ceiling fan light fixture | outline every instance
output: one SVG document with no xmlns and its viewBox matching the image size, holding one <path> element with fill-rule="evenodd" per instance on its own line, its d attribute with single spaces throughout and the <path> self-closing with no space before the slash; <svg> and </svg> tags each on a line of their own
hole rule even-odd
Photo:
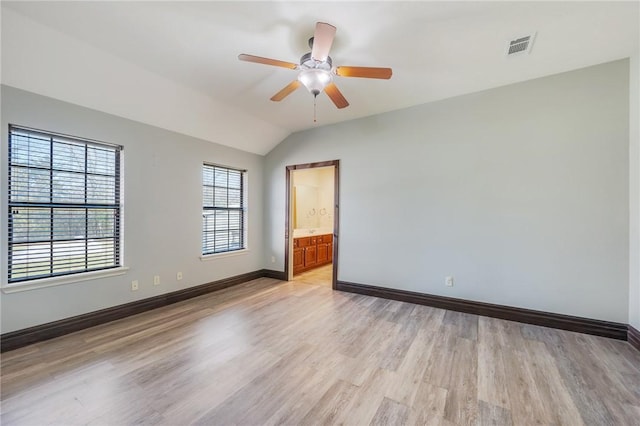
<svg viewBox="0 0 640 426">
<path fill-rule="evenodd" d="M 274 59 L 245 54 L 240 54 L 237 59 L 245 61 L 286 68 L 299 71 L 297 78 L 271 97 L 271 101 L 277 102 L 281 101 L 303 85 L 314 95 L 314 112 L 317 97 L 323 90 L 339 110 L 350 105 L 333 81 L 334 76 L 385 79 L 391 78 L 392 72 L 391 68 L 342 66 L 334 68 L 332 59 L 329 54 L 337 28 L 330 24 L 322 22 L 317 22 L 313 37 L 308 41 L 311 51 L 302 55 L 298 64 Z"/>
<path fill-rule="evenodd" d="M 315 69 L 309 69 L 303 70 L 298 74 L 298 79 L 307 89 L 311 93 L 315 96 L 322 92 L 327 85 L 332 82 L 331 72 L 326 70 L 314 68 Z"/>
</svg>

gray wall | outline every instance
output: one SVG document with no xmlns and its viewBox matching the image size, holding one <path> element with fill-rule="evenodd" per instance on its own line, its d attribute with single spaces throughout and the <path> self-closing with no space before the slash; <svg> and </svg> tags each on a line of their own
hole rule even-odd
<svg viewBox="0 0 640 426">
<path fill-rule="evenodd" d="M 6 143 L 8 122 L 124 145 L 124 233 L 125 265 L 131 268 L 125 275 L 9 294 L 0 293 L 3 333 L 263 268 L 283 270 L 285 165 L 324 160 L 341 159 L 341 222 L 339 279 L 343 280 L 635 324 L 639 328 L 637 283 L 629 287 L 629 164 L 637 170 L 638 158 L 629 158 L 629 61 L 616 62 L 292 135 L 264 158 L 2 85 L 1 212 L 2 235 L 6 229 Z M 245 254 L 200 262 L 200 165 L 205 161 L 249 169 L 249 251 Z M 454 275 L 455 287 L 444 287 L 445 275 Z M 130 292 L 130 281 L 138 278 L 141 290 Z M 631 142 L 637 156 L 637 122 Z M 153 275 L 161 275 L 161 286 L 152 286 Z M 185 279 L 176 282 L 175 272 L 182 271 Z M 0 237 L 2 252 L 6 253 L 6 239 Z M 637 94 L 630 103 L 637 111 Z"/>
<path fill-rule="evenodd" d="M 629 132 L 630 138 L 629 145 L 630 185 L 629 189 L 630 203 L 629 215 L 630 219 L 630 250 L 629 255 L 630 259 L 629 284 L 629 323 L 640 331 L 640 127 L 639 123 L 640 111 L 640 70 L 639 65 L 640 55 L 636 53 L 630 60 L 630 90 L 629 103 L 630 125 Z"/>
<path fill-rule="evenodd" d="M 629 153 L 629 60 L 623 60 L 465 96 L 294 134 L 267 155 L 265 165 L 265 264 L 274 269 L 284 269 L 285 165 L 340 159 L 340 227 L 339 280 L 361 283 L 627 323 L 629 306 Z M 444 287 L 446 275 L 454 275 L 455 287 Z M 271 256 L 276 256 L 276 266 L 270 263 Z"/>
<path fill-rule="evenodd" d="M 2 236 L 6 229 L 6 187 L 7 127 L 10 123 L 124 145 L 124 265 L 131 268 L 125 275 L 8 294 L 0 292 L 3 333 L 216 280 L 263 268 L 262 193 L 263 157 L 197 139 L 8 87 L 2 85 L 2 137 L 1 158 Z M 243 254 L 203 262 L 199 259 L 201 244 L 201 166 L 204 161 L 248 169 L 249 251 Z M 140 291 L 131 292 L 130 286 L 133 279 L 140 281 Z M 161 275 L 161 286 L 152 285 L 154 275 Z M 176 281 L 177 271 L 183 272 L 183 281 Z M 3 265 L 1 278 L 6 284 L 6 270 Z M 6 254 L 6 237 L 2 241 L 2 252 Z"/>
</svg>

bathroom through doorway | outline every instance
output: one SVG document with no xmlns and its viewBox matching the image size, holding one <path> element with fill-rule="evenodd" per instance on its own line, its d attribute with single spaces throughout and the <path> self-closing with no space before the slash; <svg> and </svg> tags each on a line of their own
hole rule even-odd
<svg viewBox="0 0 640 426">
<path fill-rule="evenodd" d="M 286 279 L 301 282 L 334 288 L 337 279 L 338 213 L 338 192 L 339 160 L 325 162 L 304 164 L 287 167 L 287 189 L 285 267 Z"/>
</svg>

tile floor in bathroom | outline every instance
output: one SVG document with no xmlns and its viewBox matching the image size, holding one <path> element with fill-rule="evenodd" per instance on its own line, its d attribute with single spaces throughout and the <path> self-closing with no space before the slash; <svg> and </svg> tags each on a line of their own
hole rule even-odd
<svg viewBox="0 0 640 426">
<path fill-rule="evenodd" d="M 316 285 L 320 285 L 324 286 L 331 287 L 332 283 L 332 276 L 333 264 L 327 264 L 327 265 L 298 274 L 293 277 L 293 281 L 300 282 Z"/>
</svg>

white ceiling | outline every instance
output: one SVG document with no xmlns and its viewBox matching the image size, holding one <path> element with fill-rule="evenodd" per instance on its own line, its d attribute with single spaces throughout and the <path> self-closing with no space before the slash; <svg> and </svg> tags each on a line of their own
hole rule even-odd
<svg viewBox="0 0 640 426">
<path fill-rule="evenodd" d="M 152 106 L 139 102 L 138 82 L 127 82 L 128 90 L 117 93 L 118 105 L 108 99 L 68 98 L 77 103 L 264 155 L 291 132 L 375 114 L 623 58 L 639 52 L 639 2 L 309 2 L 295 1 L 271 2 L 3 2 L 3 53 L 2 82 L 60 98 L 64 93 L 43 86 L 44 76 L 29 78 L 17 62 L 30 60 L 19 51 L 48 43 L 77 43 L 76 53 L 81 45 L 106 56 L 114 74 L 128 66 L 133 68 L 121 78 L 149 80 L 158 75 L 158 84 L 172 85 L 176 98 L 181 97 L 181 115 L 193 117 L 180 122 L 167 111 L 154 113 Z M 335 65 L 382 66 L 394 68 L 391 81 L 336 77 L 336 82 L 351 106 L 338 111 L 324 94 L 318 97 L 318 124 L 313 124 L 313 98 L 303 87 L 280 103 L 268 99 L 297 76 L 295 71 L 236 60 L 239 52 L 294 62 L 309 50 L 307 45 L 316 21 L 326 21 L 338 27 L 331 54 Z M 505 52 L 506 41 L 537 31 L 531 54 L 507 58 Z M 38 31 L 20 30 L 30 21 L 60 35 L 59 39 L 42 29 L 41 40 L 30 40 Z M 211 124 L 218 117 L 223 134 Z M 9 52 L 11 65 L 5 57 L 5 48 Z M 198 101 L 187 102 L 187 94 Z"/>
</svg>

